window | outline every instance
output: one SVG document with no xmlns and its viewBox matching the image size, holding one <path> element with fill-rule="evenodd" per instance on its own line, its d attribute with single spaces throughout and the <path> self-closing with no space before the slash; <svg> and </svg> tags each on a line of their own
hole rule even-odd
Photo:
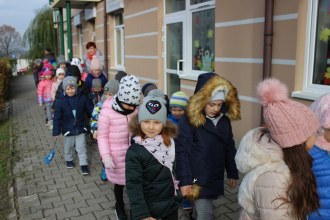
<svg viewBox="0 0 330 220">
<path fill-rule="evenodd" d="M 293 92 L 291 96 L 295 97 L 307 99 L 314 100 L 321 95 L 330 92 L 330 0 L 309 0 L 308 3 L 309 4 L 308 11 L 307 32 L 305 58 L 304 79 L 303 90 L 301 91 Z"/>
<path fill-rule="evenodd" d="M 124 30 L 123 17 L 121 13 L 116 15 L 115 16 L 115 28 L 114 32 L 115 48 L 115 62 L 116 68 L 121 69 L 125 68 L 124 67 Z"/>
</svg>

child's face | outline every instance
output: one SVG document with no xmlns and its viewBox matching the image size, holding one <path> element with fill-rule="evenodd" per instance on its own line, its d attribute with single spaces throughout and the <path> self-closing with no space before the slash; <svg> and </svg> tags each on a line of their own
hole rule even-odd
<svg viewBox="0 0 330 220">
<path fill-rule="evenodd" d="M 60 68 L 65 69 L 66 68 L 66 64 L 65 63 L 61 63 L 59 66 Z"/>
<path fill-rule="evenodd" d="M 305 144 L 305 147 L 307 151 L 311 149 L 314 145 L 316 140 L 316 135 L 314 134 L 310 136 L 307 140 Z"/>
<path fill-rule="evenodd" d="M 179 107 L 171 107 L 171 113 L 176 119 L 180 119 L 185 113 L 184 109 L 183 109 Z"/>
<path fill-rule="evenodd" d="M 163 126 L 163 125 L 160 121 L 156 120 L 145 120 L 141 122 L 141 129 L 143 133 L 144 133 L 147 138 L 153 138 L 161 133 Z"/>
<path fill-rule="evenodd" d="M 69 85 L 71 86 L 67 86 L 65 91 L 67 96 L 71 97 L 75 95 L 76 91 L 76 90 L 75 86 Z"/>
<path fill-rule="evenodd" d="M 223 101 L 221 100 L 217 100 L 209 102 L 208 102 L 206 106 L 204 108 L 205 114 L 210 117 L 214 117 L 220 112 Z"/>
<path fill-rule="evenodd" d="M 324 129 L 324 139 L 328 142 L 330 143 L 330 129 Z"/>
<path fill-rule="evenodd" d="M 99 70 L 93 70 L 91 71 L 93 76 L 96 78 L 100 76 L 101 75 L 101 71 Z"/>
<path fill-rule="evenodd" d="M 107 98 L 114 96 L 112 94 L 108 92 L 109 93 L 104 93 L 106 99 L 109 99 Z"/>
<path fill-rule="evenodd" d="M 46 80 L 50 80 L 52 77 L 53 76 L 49 74 L 45 74 L 47 75 L 44 75 L 44 77 Z"/>
<path fill-rule="evenodd" d="M 122 107 L 127 110 L 133 110 L 131 111 L 135 110 L 135 106 L 126 104 L 126 103 L 121 102 Z"/>
<path fill-rule="evenodd" d="M 65 75 L 63 74 L 59 74 L 57 77 L 57 79 L 62 80 L 64 79 Z"/>
</svg>

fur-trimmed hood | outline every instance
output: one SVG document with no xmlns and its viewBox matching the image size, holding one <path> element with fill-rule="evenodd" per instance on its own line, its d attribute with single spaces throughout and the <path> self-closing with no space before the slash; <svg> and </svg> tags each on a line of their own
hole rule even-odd
<svg viewBox="0 0 330 220">
<path fill-rule="evenodd" d="M 225 101 L 225 105 L 222 106 L 221 112 L 226 115 L 232 120 L 240 120 L 240 103 L 238 99 L 237 89 L 227 80 L 220 76 L 214 73 L 207 73 L 205 74 L 201 74 L 198 79 L 194 95 L 190 99 L 187 108 L 187 115 L 190 123 L 195 127 L 201 126 L 205 124 L 206 120 L 204 113 L 204 108 L 209 101 L 212 95 L 215 90 L 222 90 L 226 93 Z"/>
</svg>

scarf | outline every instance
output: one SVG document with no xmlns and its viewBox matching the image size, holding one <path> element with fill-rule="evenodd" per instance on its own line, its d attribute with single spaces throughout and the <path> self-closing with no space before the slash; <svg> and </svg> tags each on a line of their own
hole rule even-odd
<svg viewBox="0 0 330 220">
<path fill-rule="evenodd" d="M 174 193 L 177 195 L 176 192 L 179 188 L 178 185 L 179 181 L 176 180 L 172 172 L 173 170 L 173 165 L 175 158 L 175 146 L 174 141 L 175 140 L 171 139 L 171 144 L 169 147 L 165 146 L 163 139 L 161 135 L 157 135 L 156 137 L 143 139 L 139 136 L 137 136 L 133 138 L 136 143 L 141 145 L 145 147 L 158 161 L 159 163 L 168 168 L 169 168 L 171 173 L 175 191 Z"/>
<path fill-rule="evenodd" d="M 119 100 L 117 95 L 116 94 L 113 100 L 112 107 L 116 112 L 117 112 L 123 115 L 128 115 L 134 112 L 135 108 L 134 110 L 128 110 L 126 109 L 122 106 L 120 101 Z"/>
<path fill-rule="evenodd" d="M 96 50 L 91 56 L 88 52 L 87 55 L 87 59 L 89 59 L 91 61 L 94 55 L 96 55 Z"/>
</svg>

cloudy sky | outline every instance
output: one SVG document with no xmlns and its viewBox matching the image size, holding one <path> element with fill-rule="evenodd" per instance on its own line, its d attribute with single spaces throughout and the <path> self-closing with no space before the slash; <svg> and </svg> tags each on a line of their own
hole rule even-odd
<svg viewBox="0 0 330 220">
<path fill-rule="evenodd" d="M 9 25 L 13 27 L 23 36 L 24 33 L 35 16 L 35 11 L 42 8 L 43 6 L 48 5 L 49 0 L 0 0 L 0 26 L 5 25 L 3 24 Z"/>
</svg>

